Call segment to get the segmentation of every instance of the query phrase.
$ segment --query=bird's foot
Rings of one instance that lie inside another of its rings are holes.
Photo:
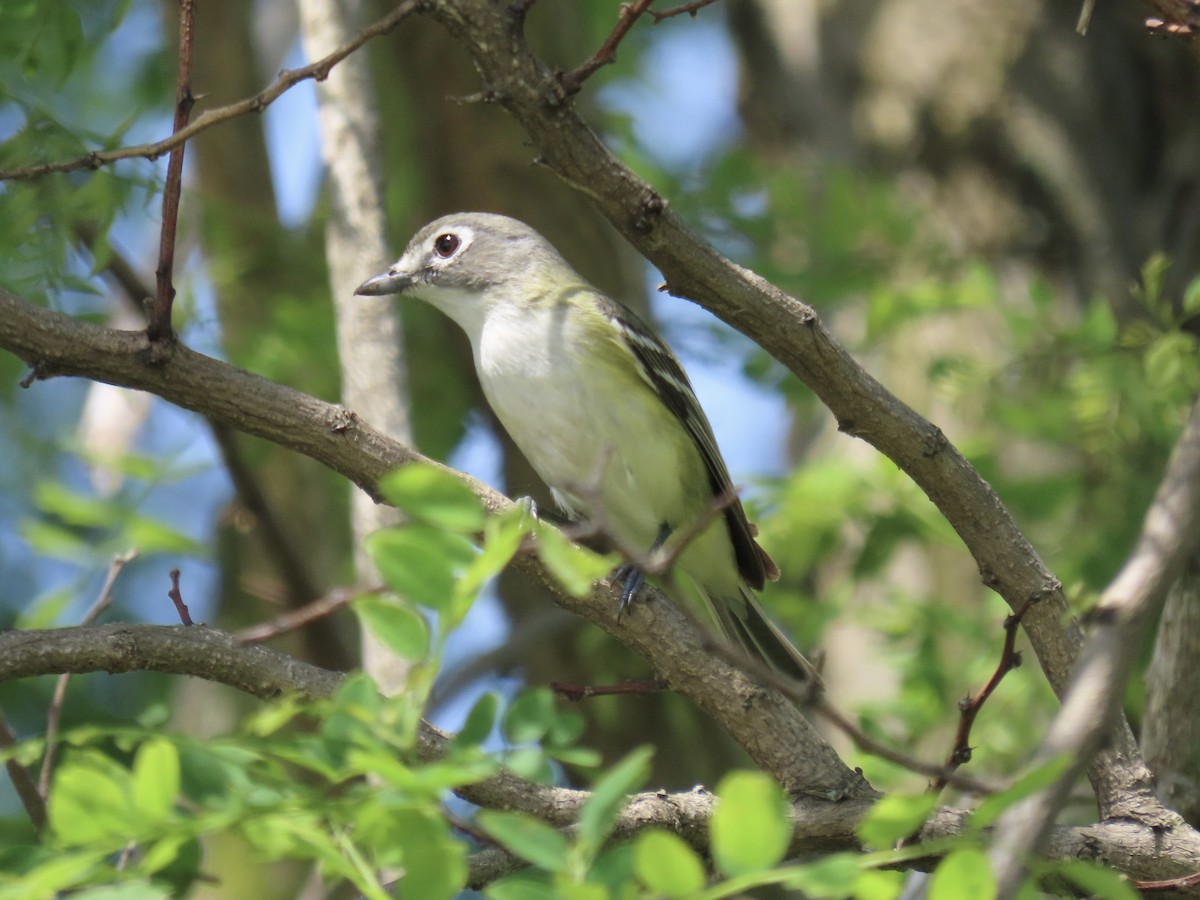
[[[631,606],[638,592],[646,581],[646,575],[639,567],[631,563],[623,563],[614,571],[613,580],[621,582],[622,587],[618,612],[618,622],[622,619]]]
[[[536,502],[532,496],[527,495],[514,499],[514,505],[523,517],[527,517],[533,522],[539,521],[539,516]]]

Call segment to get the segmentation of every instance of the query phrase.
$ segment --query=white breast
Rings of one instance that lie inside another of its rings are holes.
[[[679,487],[682,477],[704,475],[679,471],[703,465],[689,441],[661,440],[662,425],[640,392],[649,390],[632,371],[615,371],[581,349],[581,336],[561,305],[508,312],[491,309],[473,346],[478,373],[485,393],[498,418],[542,478],[582,514],[597,501],[601,503],[606,524],[634,546],[648,550],[662,522],[688,513]],[[656,431],[659,439],[647,440]]]

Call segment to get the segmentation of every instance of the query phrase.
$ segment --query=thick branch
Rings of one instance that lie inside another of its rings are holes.
[[[202,626],[114,625],[0,634],[0,683],[20,678],[66,673],[123,672],[144,670],[207,678],[267,699],[294,691],[315,698],[330,696],[343,676],[308,665],[266,648],[241,644],[230,634]],[[1115,867],[1139,879],[1171,878],[1200,869],[1200,834],[1186,827],[1163,833],[1129,821],[1053,829],[1046,852],[1053,859],[1086,859]],[[672,794],[655,791],[633,795],[616,823],[614,837],[627,840],[651,825],[672,830],[702,852],[708,849],[708,826],[715,798],[703,788]],[[524,810],[562,828],[574,824],[589,793],[535,784],[504,771],[496,776],[458,791],[463,798],[487,808]],[[860,849],[854,832],[874,801],[869,796],[835,802],[802,796],[793,801],[792,855]],[[920,831],[919,841],[932,841],[961,835],[969,820],[965,811],[948,808],[937,811]],[[444,757],[448,735],[426,724],[422,729],[418,754],[424,761]],[[485,881],[487,867],[482,867],[475,877]]]

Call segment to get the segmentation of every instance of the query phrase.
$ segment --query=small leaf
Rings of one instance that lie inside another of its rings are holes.
[[[479,554],[463,574],[457,587],[461,593],[473,595],[490,579],[498,575],[509,563],[519,548],[524,537],[530,531],[530,525],[521,510],[514,510],[505,515],[488,518],[484,529],[485,537]]]
[[[180,768],[179,755],[174,744],[164,738],[153,738],[140,746],[135,757],[132,770],[132,796],[134,808],[145,824],[153,825],[168,819],[180,790]]]
[[[568,857],[568,843],[561,833],[548,824],[522,813],[485,810],[478,813],[477,820],[486,832],[519,857],[545,870],[559,872],[566,868]]]
[[[1072,759],[1068,756],[1060,756],[1046,761],[1020,777],[1007,788],[986,798],[979,804],[971,818],[971,827],[981,829],[991,824],[1006,810],[1019,801],[1052,784],[1070,766]]]
[[[653,748],[645,745],[634,750],[604,774],[593,786],[592,793],[580,813],[578,838],[579,843],[594,853],[598,850],[628,799],[628,795],[643,783],[649,774]]]
[[[697,853],[679,837],[673,833],[658,829],[652,829],[645,832],[639,837],[634,849],[636,874],[645,886],[652,891],[673,898],[688,897],[700,892],[705,884],[705,871],[703,863]]]
[[[478,698],[470,710],[462,727],[458,732],[453,741],[454,746],[462,748],[476,746],[480,744],[490,735],[495,723],[498,707],[498,696],[493,692],[487,692]]]
[[[470,534],[480,531],[484,526],[486,517],[479,499],[461,479],[445,470],[428,464],[413,463],[393,470],[379,480],[379,490],[389,502],[402,509],[414,519],[436,527],[456,532]]]
[[[892,794],[885,797],[873,806],[858,828],[858,834],[869,846],[880,849],[889,848],[918,829],[928,817],[936,805],[938,797],[927,793],[914,796]]]
[[[762,772],[732,772],[723,779],[717,790],[719,802],[712,818],[711,830],[713,858],[718,868],[726,875],[733,876],[769,869],[782,860],[790,842],[792,828],[785,797],[776,783]]]
[[[429,629],[423,617],[405,604],[376,595],[365,595],[354,599],[352,607],[366,629],[400,657],[407,660],[418,660],[424,658],[429,650]]]
[[[581,597],[587,594],[595,582],[609,573],[615,567],[612,560],[572,543],[558,530],[543,524],[537,528],[539,557],[554,578],[566,591],[574,596]]]
[[[396,593],[421,605],[440,610],[452,604],[455,578],[475,559],[475,549],[465,537],[426,526],[410,525],[379,531],[367,537],[365,546],[388,586]]]
[[[1049,870],[1057,872],[1082,889],[1085,894],[1103,900],[1136,900],[1140,895],[1129,882],[1127,877],[1112,869],[1082,860],[1069,860],[1051,865]]]
[[[553,696],[547,688],[525,690],[513,700],[505,714],[503,728],[505,735],[510,742],[517,744],[536,741],[543,737],[552,726],[556,717]]]
[[[997,882],[986,855],[980,848],[965,847],[953,851],[944,858],[930,878],[928,893],[929,900],[959,900],[968,896],[974,900],[991,900],[997,896]]]

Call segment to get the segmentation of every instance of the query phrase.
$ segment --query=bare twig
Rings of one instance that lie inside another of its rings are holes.
[[[1200,885],[1200,872],[1175,878],[1151,881],[1132,881],[1132,887],[1138,891],[1177,891]]]
[[[969,744],[971,729],[979,712],[1008,672],[1020,665],[1020,655],[1015,649],[1016,638],[1021,620],[1032,604],[1037,602],[1038,597],[1031,597],[1017,611],[1006,617],[1004,624],[1005,638],[1000,659],[995,670],[983,687],[976,695],[965,698],[959,705],[961,715],[952,748],[944,764],[944,771],[952,773],[971,760],[972,749]],[[939,793],[948,785],[945,777],[939,776],[930,783],[929,790],[934,793]]]
[[[333,591],[298,609],[289,611],[273,619],[239,631],[235,633],[236,640],[244,644],[263,643],[281,635],[295,630],[324,617],[346,605],[357,596],[369,593],[378,593],[382,588],[358,590],[344,588]]]
[[[57,739],[70,673],[65,673],[58,676],[47,716],[46,739],[46,748],[39,776],[38,785],[39,796],[44,799],[48,798],[50,779],[57,750]],[[92,624],[111,604],[113,586],[122,569],[139,555],[135,548],[113,557],[101,589],[92,605],[85,613],[80,624],[85,626]]]
[[[655,25],[664,20],[684,14],[695,18],[699,10],[718,1],[716,0],[693,0],[659,12],[650,8],[646,11],[654,20]]]
[[[108,150],[93,151],[81,157],[58,162],[43,163],[7,170],[0,170],[0,180],[27,180],[48,174],[98,168],[119,160],[134,158],[157,159],[201,132],[218,124],[249,113],[259,113],[296,84],[309,79],[324,80],[331,69],[369,40],[392,31],[401,21],[421,9],[424,0],[405,0],[387,15],[361,31],[350,41],[316,62],[294,70],[283,70],[273,83],[258,94],[229,105],[204,112],[188,125],[164,139],[156,142]]]
[[[180,141],[170,152],[163,195],[161,232],[156,280],[155,300],[147,332],[152,342],[173,339],[174,334],[171,321],[172,304],[176,293],[173,283],[173,268],[182,180],[183,163],[186,144]],[[195,99],[191,87],[192,63],[196,0],[181,0],[180,7],[178,71],[173,134],[177,134],[186,128]]]
[[[43,832],[48,820],[45,800],[29,772],[14,758],[5,761],[5,769],[26,812],[38,833]],[[7,723],[1,711],[0,714],[0,748],[7,748],[15,746],[16,738]]]
[[[635,0],[635,2],[623,3],[617,24],[607,38],[593,56],[571,71],[558,76],[559,83],[567,97],[579,91],[584,81],[602,67],[615,62],[617,48],[637,20],[647,9],[654,0]]]
[[[190,613],[182,598],[180,590],[180,571],[177,567],[169,571],[169,576],[171,580],[172,586],[168,592],[168,596],[172,601],[183,625],[190,626],[194,624],[190,616]]]
[[[549,685],[552,691],[570,701],[575,702],[594,697],[626,694],[643,695],[662,692],[669,689],[669,683],[662,679],[641,679],[606,685],[580,685],[551,681]]]

